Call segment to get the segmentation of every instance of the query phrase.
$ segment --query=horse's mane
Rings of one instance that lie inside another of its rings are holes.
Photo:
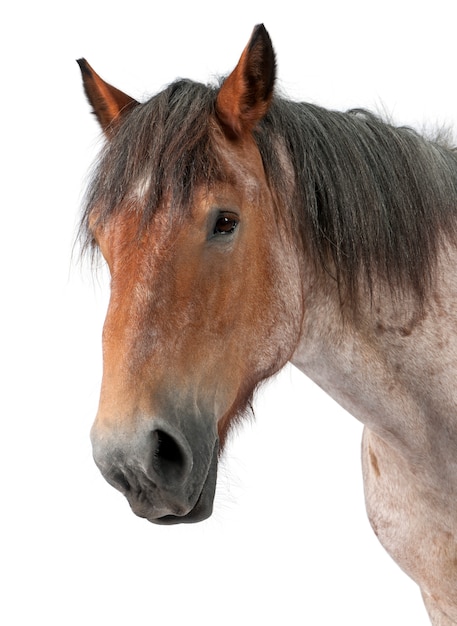
[[[330,111],[313,105],[276,98],[256,134],[258,144],[270,184],[279,192],[284,204],[292,204],[291,213],[297,221],[304,245],[327,271],[337,279],[340,292],[355,300],[361,283],[370,291],[376,278],[384,279],[394,289],[411,291],[423,301],[432,278],[439,245],[444,235],[455,236],[457,219],[457,154],[443,143],[429,141],[409,128],[396,128],[367,111],[353,110],[346,113]],[[296,183],[294,192],[283,183],[288,180],[283,171],[283,160],[274,145],[278,137],[283,141],[293,165]]]
[[[457,153],[439,142],[429,141],[410,129],[394,127],[372,114],[359,110],[343,113],[330,111],[311,104],[296,103],[277,96],[255,133],[269,183],[281,200],[280,204],[289,214],[304,246],[339,283],[340,292],[355,300],[363,277],[369,289],[377,278],[384,279],[395,288],[413,291],[422,301],[430,284],[440,243],[444,234],[454,236],[456,232],[457,204]],[[176,216],[191,204],[194,190],[201,184],[225,178],[221,162],[211,136],[218,87],[210,87],[187,80],[179,80],[131,112],[103,151],[88,193],[81,229],[84,247],[93,247],[92,231],[87,225],[92,206],[98,206],[97,219],[104,223],[128,198],[133,186],[143,183],[142,224],[148,223],[164,195],[169,197]],[[290,178],[284,170],[284,147],[294,170],[295,184],[291,189]]]

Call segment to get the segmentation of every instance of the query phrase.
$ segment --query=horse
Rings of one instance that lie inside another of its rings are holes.
[[[252,398],[258,386],[290,361],[363,424],[362,465],[367,513],[374,532],[393,559],[419,585],[433,626],[457,625],[457,305],[457,154],[443,138],[427,138],[362,109],[340,112],[286,99],[275,87],[276,56],[265,26],[257,25],[233,72],[209,86],[180,78],[143,104],[103,80],[83,58],[79,60],[85,92],[106,139],[87,191],[79,232],[82,251],[103,254],[111,275],[110,299],[103,329],[103,371],[98,412],[91,432],[94,460],[108,482],[124,494],[135,514],[157,524],[199,522],[212,514],[218,461],[231,428],[250,412]]]

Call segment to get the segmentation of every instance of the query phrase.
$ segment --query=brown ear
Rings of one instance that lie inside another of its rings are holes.
[[[255,126],[267,113],[273,94],[276,71],[275,55],[269,35],[262,23],[255,27],[250,40],[242,54],[236,67],[223,83],[219,92],[216,103],[216,113],[229,136],[241,138],[245,133],[251,132]]]
[[[79,59],[78,62],[82,73],[83,83],[86,95],[101,126],[106,135],[110,137],[117,124],[125,113],[134,106],[138,105],[138,102],[126,94],[105,82],[92,68],[85,59]]]

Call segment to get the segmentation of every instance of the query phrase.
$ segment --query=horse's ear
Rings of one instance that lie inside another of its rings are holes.
[[[83,83],[86,95],[101,126],[106,135],[110,137],[117,124],[126,112],[139,103],[123,92],[107,83],[96,73],[85,59],[79,59],[78,62],[82,73]]]
[[[237,66],[222,84],[216,102],[216,113],[226,132],[233,137],[241,137],[246,133],[250,132],[263,117],[267,113],[273,94],[276,71],[275,55],[270,37],[263,24],[255,27],[250,40],[243,52]]]

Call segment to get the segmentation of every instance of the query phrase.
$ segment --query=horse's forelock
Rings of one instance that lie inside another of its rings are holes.
[[[217,88],[185,80],[178,80],[148,101],[132,110],[106,145],[95,167],[86,197],[80,233],[84,248],[93,248],[91,217],[96,210],[98,225],[104,225],[117,212],[128,205],[129,209],[138,211],[140,227],[149,223],[166,196],[173,216],[177,217],[188,210],[197,187],[223,177],[220,161],[212,140],[213,115]]]

